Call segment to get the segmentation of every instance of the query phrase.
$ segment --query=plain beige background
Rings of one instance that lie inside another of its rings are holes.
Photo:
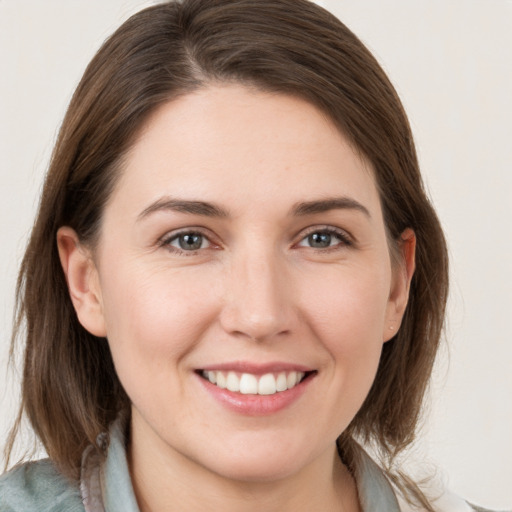
[[[452,261],[452,287],[446,345],[433,383],[430,411],[418,447],[411,457],[421,469],[430,460],[447,479],[452,489],[466,498],[493,508],[512,507],[512,345],[510,330],[512,311],[512,66],[512,0],[326,0],[319,3],[337,14],[372,50],[388,72],[407,108],[415,134],[425,179],[446,230]],[[2,439],[15,413],[16,377],[6,371],[15,276],[36,207],[38,194],[56,132],[73,89],[90,58],[101,43],[128,15],[153,2],[134,0],[0,0],[0,295],[0,434]]]

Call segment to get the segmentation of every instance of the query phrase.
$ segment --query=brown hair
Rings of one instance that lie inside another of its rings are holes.
[[[103,45],[86,70],[67,111],[51,161],[36,220],[20,272],[17,290],[17,334],[26,328],[22,403],[18,419],[11,435],[9,450],[24,412],[54,463],[67,475],[77,477],[81,453],[130,403],[118,380],[106,340],[96,339],[77,322],[57,253],[56,232],[64,224],[72,227],[84,243],[94,245],[101,221],[102,211],[122,166],[123,156],[148,117],[160,104],[213,82],[238,82],[264,90],[299,96],[325,112],[372,165],[392,246],[398,243],[404,228],[412,228],[417,236],[416,270],[411,286],[409,301],[400,331],[384,347],[376,379],[364,404],[340,440],[347,447],[353,437],[376,443],[390,460],[413,440],[423,399],[441,335],[448,287],[446,246],[440,224],[423,188],[410,127],[398,96],[378,63],[357,37],[330,13],[306,0],[189,0],[164,3],[141,11],[122,25]]]

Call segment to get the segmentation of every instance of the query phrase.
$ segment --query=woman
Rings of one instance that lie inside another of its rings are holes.
[[[443,231],[424,193],[409,125],[397,95],[378,64],[352,33],[330,14],[307,1],[188,1],[161,4],[136,14],[108,40],[90,64],[72,100],[53,155],[38,215],[19,277],[19,323],[27,322],[22,413],[27,415],[51,460],[18,467],[0,480],[0,510],[253,510],[407,510],[417,505],[426,510],[442,510],[443,503],[391,469],[393,460],[412,440],[439,341],[447,293],[447,259]],[[358,444],[376,445],[388,470],[380,470]],[[459,500],[460,510],[474,510]]]

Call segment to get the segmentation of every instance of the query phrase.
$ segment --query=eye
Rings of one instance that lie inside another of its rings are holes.
[[[309,247],[315,249],[324,249],[333,248],[339,246],[348,246],[352,244],[347,234],[333,228],[325,228],[323,229],[318,229],[311,232],[300,241],[298,245],[302,247]]]
[[[210,247],[211,244],[207,237],[201,233],[197,232],[180,232],[182,233],[175,234],[163,240],[161,244],[170,249],[180,252],[180,251],[191,252]]]

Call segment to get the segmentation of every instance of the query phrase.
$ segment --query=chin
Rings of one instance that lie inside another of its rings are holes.
[[[278,444],[271,442],[263,436],[254,436],[250,439],[230,446],[224,445],[223,450],[215,450],[208,453],[209,462],[203,457],[203,463],[208,470],[230,480],[252,483],[277,481],[288,478],[298,473],[307,466],[313,456],[307,450],[308,446],[300,446],[289,439],[285,441],[280,439]]]
[[[293,464],[290,460],[277,459],[273,460],[264,460],[260,457],[249,457],[244,460],[228,461],[221,465],[218,462],[216,468],[211,468],[216,473],[229,480],[250,483],[264,483],[280,481],[290,477],[297,473],[302,469],[302,465]]]

